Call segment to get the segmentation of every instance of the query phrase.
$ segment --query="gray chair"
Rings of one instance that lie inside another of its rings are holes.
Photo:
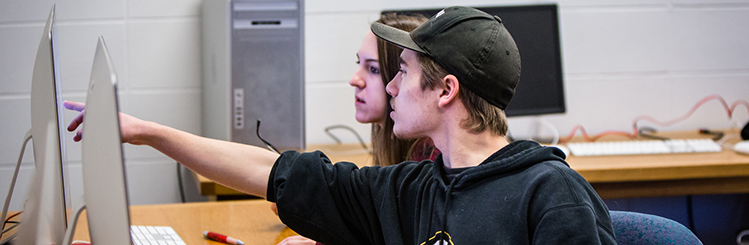
[[[610,211],[611,218],[615,236],[618,245],[641,244],[677,244],[681,245],[698,244],[703,244],[693,232],[683,225],[673,220],[659,216],[641,213],[625,211]]]

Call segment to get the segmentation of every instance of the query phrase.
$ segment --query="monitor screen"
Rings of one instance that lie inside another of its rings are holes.
[[[545,5],[506,6],[492,7],[475,7],[492,15],[499,16],[508,30],[515,40],[521,56],[521,73],[520,80],[514,95],[505,111],[507,116],[541,115],[545,114],[562,113],[566,111],[564,95],[561,52],[558,20],[557,5],[553,4]],[[381,13],[421,14],[429,18],[442,9],[411,9],[409,10],[386,10]]]
[[[27,195],[16,244],[58,244],[62,242],[67,224],[65,193],[67,189],[64,180],[65,171],[62,159],[65,151],[62,142],[62,107],[60,92],[59,74],[56,45],[55,10],[53,5],[48,18],[38,49],[33,70],[30,101],[31,117],[31,134],[33,145],[35,167],[35,174]]]

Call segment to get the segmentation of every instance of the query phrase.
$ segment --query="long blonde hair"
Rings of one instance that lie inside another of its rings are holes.
[[[417,143],[417,139],[407,140],[399,139],[393,135],[393,128],[394,122],[389,116],[391,111],[390,102],[391,97],[388,93],[385,117],[385,121],[381,126],[373,122],[371,133],[373,148],[373,160],[375,165],[385,166],[394,165],[409,159],[412,153],[414,145]],[[378,56],[382,80],[385,85],[395,77],[399,70],[399,59],[402,48],[378,38],[377,40]],[[381,23],[406,31],[411,31],[428,20],[426,17],[418,15],[412,15],[414,16],[391,13],[382,15],[377,22]]]

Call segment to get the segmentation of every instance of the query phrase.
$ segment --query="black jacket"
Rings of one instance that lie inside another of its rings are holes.
[[[587,181],[564,162],[564,154],[556,148],[544,147],[532,141],[517,141],[499,150],[478,166],[465,169],[449,181],[440,155],[435,161],[405,162],[394,166],[357,168],[354,164],[345,162],[334,164],[321,152],[304,153],[286,152],[279,157],[270,175],[267,197],[269,201],[277,202],[280,217],[284,223],[300,234],[328,245],[345,244],[433,244],[441,239],[455,245],[482,244],[615,244],[608,209]]]

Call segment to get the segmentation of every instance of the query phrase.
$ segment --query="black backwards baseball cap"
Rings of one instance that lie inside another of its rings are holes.
[[[377,22],[371,25],[372,32],[378,37],[402,47],[430,56],[448,72],[456,76],[461,84],[491,104],[504,110],[512,98],[520,76],[520,55],[514,40],[503,24],[500,18],[470,7],[453,6],[443,9],[426,22],[409,33]]]

